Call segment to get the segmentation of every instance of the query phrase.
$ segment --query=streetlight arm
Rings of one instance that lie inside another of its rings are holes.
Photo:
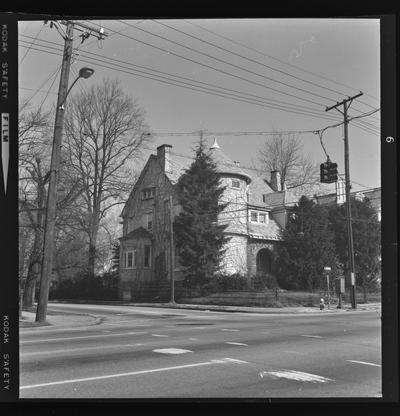
[[[78,76],[71,85],[68,89],[67,93],[66,93],[64,98],[60,104],[59,106],[60,108],[63,104],[64,105],[66,98],[67,100],[68,95],[72,89],[72,88],[76,83],[80,77]]]

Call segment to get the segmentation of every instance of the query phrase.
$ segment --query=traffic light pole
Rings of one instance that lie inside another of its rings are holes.
[[[334,108],[338,110],[344,116],[344,149],[345,171],[345,185],[347,221],[348,251],[348,259],[351,289],[351,304],[353,309],[357,309],[356,296],[355,265],[352,226],[350,191],[350,182],[349,159],[348,127],[349,120],[348,119],[348,110],[353,100],[363,95],[361,91],[359,94],[344,100],[331,107],[327,107],[325,111],[329,111]],[[343,112],[337,109],[343,104]]]

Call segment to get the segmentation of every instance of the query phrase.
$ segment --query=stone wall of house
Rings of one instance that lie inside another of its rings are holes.
[[[273,256],[275,252],[275,243],[262,240],[251,239],[248,243],[247,248],[247,262],[248,276],[254,276],[257,272],[257,255],[260,250],[265,248],[269,250]]]
[[[225,231],[228,233],[232,233],[247,234],[247,195],[248,187],[245,180],[239,177],[225,177],[221,178],[221,185],[226,187],[221,199],[222,202],[229,202],[229,204],[219,216],[219,223],[228,225]],[[239,189],[232,187],[232,180],[239,181],[240,187]]]
[[[225,246],[226,251],[223,257],[221,267],[222,265],[222,272],[229,275],[235,274],[239,274],[244,275],[247,273],[247,236],[241,235],[234,235],[228,234],[230,240]]]

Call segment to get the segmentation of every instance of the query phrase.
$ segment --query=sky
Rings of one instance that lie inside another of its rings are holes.
[[[379,19],[275,19],[244,19],[136,20],[127,18],[119,20],[88,20],[80,22],[98,29],[102,27],[107,35],[101,42],[92,35],[81,44],[80,31],[74,30],[75,57],[70,77],[71,84],[82,66],[89,66],[96,71],[90,79],[78,81],[71,94],[86,90],[89,86],[100,84],[104,78],[118,79],[125,93],[132,95],[145,110],[147,123],[154,134],[151,145],[154,149],[162,143],[172,144],[174,152],[192,155],[201,129],[208,144],[212,144],[215,136],[224,153],[245,166],[254,166],[266,137],[273,131],[295,131],[303,146],[303,152],[317,164],[325,162],[326,157],[318,135],[312,132],[343,122],[343,116],[336,110],[325,111],[326,108],[362,91],[363,95],[352,102],[349,111],[350,117],[368,114],[380,108],[380,52]],[[63,39],[55,27],[41,21],[19,22],[19,100],[30,100],[31,104],[48,109],[54,107],[57,96]],[[353,191],[380,187],[380,111],[352,121],[349,126],[350,175]],[[338,163],[339,173],[344,175],[344,154],[343,125],[326,129],[322,137],[324,146],[332,161]],[[231,94],[229,99],[221,94]]]

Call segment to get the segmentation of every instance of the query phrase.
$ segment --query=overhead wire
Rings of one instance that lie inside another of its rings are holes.
[[[189,50],[196,53],[200,54],[217,61],[241,70],[263,78],[268,80],[274,82],[278,83],[287,87],[295,89],[307,94],[313,95],[317,97],[322,98],[328,101],[332,101],[332,100],[324,96],[312,92],[283,82],[261,74],[240,66],[216,57],[195,49],[179,42],[174,41],[163,36],[158,35],[142,28],[137,27],[129,24],[123,21],[119,21],[133,28],[159,38],[167,41]],[[269,87],[267,88],[275,91],[282,94],[289,94]],[[323,104],[313,101],[312,102],[315,104],[323,106]],[[307,99],[296,96],[295,97],[299,99],[305,100]],[[200,65],[202,63],[196,62]],[[215,70],[217,68],[211,68]],[[307,101],[311,102],[311,100]],[[249,80],[246,81],[249,82]]]
[[[219,91],[209,92],[207,88],[201,87],[196,85],[191,87],[180,84],[178,84],[179,81],[175,80],[175,82],[162,80],[160,77],[152,74],[145,75],[134,73],[135,70],[128,68],[125,70],[105,65],[102,63],[95,62],[95,64],[101,67],[132,75],[150,79],[167,84],[176,86],[221,97],[256,105],[263,107],[285,111],[296,114],[307,115],[320,119],[333,120],[337,120],[337,118],[319,115],[310,111],[306,112],[301,110],[296,111],[287,107],[286,108],[281,105],[270,105],[256,102],[260,100],[252,100],[246,97],[237,98],[234,94],[226,93]],[[100,61],[99,59],[93,58],[87,58],[85,59],[79,58],[79,61],[94,64],[93,60]],[[60,56],[62,54],[55,53],[48,50],[33,48],[35,50]],[[45,47],[49,49],[58,49],[50,47]],[[121,66],[118,65],[109,63],[109,65]]]
[[[197,83],[202,85],[206,85],[215,88],[246,95],[275,103],[287,105],[295,106],[302,109],[307,109],[315,111],[318,111],[318,109],[313,107],[303,106],[298,104],[294,105],[290,103],[260,96],[241,91],[236,90],[223,87],[217,85],[196,80],[186,77],[180,76],[166,72],[147,67],[116,59],[117,58],[110,58],[104,55],[86,51],[80,51],[86,54],[93,55],[102,59],[107,59],[113,62],[116,62],[135,67],[143,69],[165,75],[170,76],[188,81]],[[60,47],[63,46],[58,43],[44,40],[41,41],[56,45]]]
[[[267,86],[240,76],[236,75],[215,67],[208,65],[187,57],[158,46],[133,37],[125,34],[119,33],[119,35],[135,41],[137,42],[166,53],[169,55],[175,56],[185,60],[224,74],[244,81],[252,84],[257,85],[270,90],[273,90],[281,94],[290,96],[300,100],[310,102],[314,104],[321,105],[321,104],[314,101],[285,92]],[[106,27],[104,28],[110,31],[114,31],[111,29]]]
[[[57,66],[57,67],[46,79],[35,91],[28,99],[26,102],[27,105],[34,97],[35,97],[39,90],[41,90],[47,83],[61,68],[62,64],[61,64]],[[32,50],[36,50],[36,48],[32,47],[31,48]]]
[[[35,37],[33,39],[30,45],[31,46],[33,46],[36,41],[36,40],[42,31],[45,25],[43,24],[40,29],[37,33]],[[18,63],[21,65],[29,52],[31,48],[29,47],[21,59],[22,60]]]
[[[330,120],[334,120],[338,119],[335,117],[329,118],[331,117],[321,116],[317,115],[310,112],[300,111],[293,111],[293,109],[288,107],[284,108],[281,104],[278,108],[275,104],[275,106],[270,106],[253,101],[249,101],[248,97],[241,97],[239,98],[233,94],[221,93],[221,91],[214,92],[204,91],[204,89],[199,89],[200,87],[196,85],[195,88],[188,87],[184,85],[179,85],[175,83],[180,81],[173,80],[176,82],[172,83],[161,79],[155,79],[153,74],[148,74],[152,76],[152,77],[142,75],[130,72],[132,71],[131,67],[129,72],[115,68],[111,68],[103,64],[97,63],[97,65],[122,72],[128,73],[135,76],[139,76],[152,79],[161,82],[185,88],[192,89],[199,92],[208,93],[212,95],[223,96],[221,97],[226,98],[233,99],[237,101],[243,101],[251,104],[260,105],[264,107],[273,108],[280,110],[286,111],[299,114],[309,115],[313,117]],[[46,45],[46,48],[59,51],[58,48],[53,48]],[[81,61],[89,63],[93,63],[93,61],[89,62],[81,58],[77,58]],[[47,50],[42,50],[34,48],[34,50],[51,53]],[[366,128],[359,126],[366,131]],[[45,47],[44,45],[40,45],[41,47]],[[96,59],[94,58],[86,58],[89,59]]]
[[[227,40],[232,44],[240,46],[257,53],[258,54],[286,65],[296,69],[302,72],[307,73],[316,77],[330,82],[353,90],[358,92],[359,89],[337,81],[316,73],[303,68],[275,57],[269,54],[262,52],[257,49],[244,44],[238,41],[222,35],[215,32],[209,29],[204,28],[203,26],[193,22],[193,21],[182,19],[182,20],[191,25],[197,27],[206,32],[210,33],[219,38]],[[358,102],[370,107],[370,108],[374,108],[370,104],[359,100]],[[379,102],[377,98],[369,94],[365,93],[365,95]],[[344,92],[342,95],[346,95]]]
[[[255,63],[273,71],[275,71],[289,77],[291,77],[300,81],[334,93],[342,96],[346,94],[332,89],[328,87],[309,81],[297,76],[281,70],[253,59],[237,53],[215,44],[183,31],[178,29],[158,20],[151,20],[158,24],[168,28],[189,37],[221,50],[225,52],[244,59],[250,62]],[[354,108],[358,112],[362,113],[363,112]],[[317,95],[318,96],[324,98],[323,96]]]

